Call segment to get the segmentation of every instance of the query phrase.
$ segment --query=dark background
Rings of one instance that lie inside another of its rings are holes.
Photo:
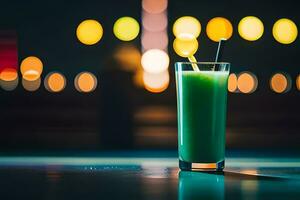
[[[4,152],[19,151],[80,150],[165,148],[175,149],[177,144],[176,97],[173,63],[182,60],[174,52],[171,45],[174,38],[171,29],[174,22],[179,16],[190,15],[199,19],[202,25],[202,30],[199,40],[199,49],[196,56],[199,61],[212,61],[216,50],[216,44],[208,39],[205,33],[205,27],[209,19],[218,16],[226,17],[232,22],[234,29],[233,37],[227,42],[223,60],[232,63],[232,72],[251,71],[258,77],[258,88],[253,94],[229,93],[228,108],[227,148],[236,148],[294,149],[300,150],[299,140],[300,136],[299,126],[300,120],[299,97],[300,93],[295,86],[295,81],[299,72],[298,59],[300,47],[298,39],[290,45],[283,45],[275,41],[272,35],[272,27],[277,19],[285,17],[290,18],[299,26],[298,2],[289,0],[276,2],[266,1],[222,1],[170,0],[168,5],[170,70],[171,81],[167,90],[159,94],[151,93],[134,85],[132,73],[121,70],[112,58],[113,51],[125,42],[119,41],[112,33],[113,23],[121,16],[131,16],[141,22],[141,0],[83,1],[15,1],[1,2],[0,29],[17,30],[18,40],[19,62],[27,56],[34,55],[42,59],[44,66],[43,79],[48,72],[59,71],[66,75],[67,83],[66,89],[59,93],[50,93],[42,86],[35,92],[27,92],[20,83],[16,90],[9,92],[0,90],[0,150]],[[100,21],[104,29],[104,36],[98,44],[91,46],[85,46],[78,41],[75,34],[77,26],[83,19],[93,18]],[[248,15],[258,16],[263,22],[265,29],[264,35],[258,41],[249,42],[241,38],[236,31],[239,20]],[[94,73],[98,79],[98,87],[93,93],[83,94],[76,91],[73,81],[78,73],[86,70]],[[293,80],[291,91],[283,94],[276,94],[269,89],[269,80],[272,74],[279,71],[287,72]],[[130,43],[140,48],[140,36]]]

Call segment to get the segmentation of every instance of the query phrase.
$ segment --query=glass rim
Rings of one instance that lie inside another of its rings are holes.
[[[175,62],[175,64],[201,64],[212,65],[216,65],[216,64],[220,65],[225,64],[226,65],[230,65],[230,63],[228,62]]]

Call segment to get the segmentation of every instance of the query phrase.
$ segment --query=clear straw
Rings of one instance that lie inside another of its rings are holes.
[[[218,44],[218,47],[215,59],[215,63],[220,62],[220,61],[222,58],[222,57],[224,46],[226,39],[222,38],[221,38]]]

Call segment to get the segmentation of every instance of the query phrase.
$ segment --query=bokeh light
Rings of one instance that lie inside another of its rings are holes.
[[[291,89],[292,81],[289,75],[284,73],[275,73],[271,78],[270,83],[270,87],[274,92],[279,93],[283,93],[287,92]]]
[[[14,30],[12,29],[5,29],[9,27],[6,27],[6,26],[2,24],[0,30],[0,74],[1,72],[1,71],[7,68],[11,68],[18,69],[19,66],[18,61],[18,36],[16,28],[15,26]],[[4,11],[3,9],[2,12]]]
[[[167,70],[162,72],[154,74],[146,72],[143,73],[143,80],[145,89],[153,93],[158,93],[162,92],[168,88],[170,76],[169,78],[169,73]]]
[[[218,42],[221,40],[219,39],[224,39],[228,40],[232,35],[233,31],[233,28],[231,23],[228,19],[221,17],[215,17],[209,21],[206,27],[206,31],[207,35],[212,41]]]
[[[164,11],[165,10],[166,10],[168,4],[168,0],[142,0],[142,8],[149,13],[154,14],[160,13]]]
[[[13,81],[11,78],[4,80],[6,79],[0,79],[0,86],[3,90],[8,91],[12,91],[17,88],[19,81],[18,75]]]
[[[231,92],[236,92],[238,88],[237,87],[237,78],[236,74],[232,73],[231,73],[228,78],[228,91]]]
[[[43,64],[41,60],[37,57],[33,56],[29,56],[22,60],[20,67],[21,73],[24,79],[29,80],[27,81],[32,81],[36,80],[41,76],[43,69]]]
[[[299,74],[296,80],[296,86],[299,91],[300,91],[300,74]]]
[[[295,41],[297,37],[298,33],[297,27],[295,23],[291,20],[286,18],[282,18],[275,22],[275,23],[273,26],[272,32],[275,39],[277,41],[280,43],[285,44],[289,44]]]
[[[149,73],[160,73],[164,71],[168,68],[169,64],[169,58],[168,54],[161,50],[157,49],[149,49],[151,50],[147,50],[142,56],[141,63],[144,70]]]
[[[47,75],[44,81],[45,88],[50,92],[58,92],[62,91],[65,87],[66,85],[66,81],[65,76],[58,72],[52,72]]]
[[[22,79],[22,84],[24,89],[31,92],[38,90],[41,84],[41,79],[39,76],[39,78],[33,81],[29,81],[23,78]]]
[[[168,45],[168,36],[166,31],[159,32],[155,32],[145,31],[147,30],[143,31],[143,32],[141,40],[142,46],[145,50],[152,49],[157,49],[166,50]]]
[[[140,29],[139,24],[134,18],[126,16],[127,17],[122,17],[117,20],[114,24],[113,29],[114,35],[119,39],[123,41],[130,41],[134,39],[138,36]]]
[[[180,18],[176,20],[173,26],[173,35],[174,33],[175,37],[179,37],[183,35],[187,35],[192,36],[196,38],[200,35],[201,31],[201,26],[200,22],[196,18],[189,16],[183,16],[185,17],[180,17]]]
[[[91,92],[95,90],[97,86],[97,79],[92,73],[88,72],[80,72],[76,77],[74,81],[75,88],[80,92],[82,92],[86,93]]]
[[[127,44],[125,44],[120,46],[116,49],[116,50],[113,55],[115,59],[119,62],[121,68],[126,71],[136,71],[136,69],[141,67],[141,55],[140,51],[136,46]]]
[[[97,21],[93,19],[89,19],[81,22],[78,26],[76,32],[77,37],[80,42],[87,45],[93,45],[99,42],[103,35],[103,29],[101,24]]]
[[[158,49],[162,50],[166,52],[168,51],[168,42],[169,42],[168,38],[167,25],[168,27],[167,6],[168,1],[166,0],[158,0],[152,1],[154,0],[147,1],[149,0],[143,0],[142,3],[143,8],[142,11],[142,29],[141,46],[142,52],[153,49]]]
[[[252,93],[257,89],[258,83],[257,77],[252,73],[250,72],[244,72],[240,73],[237,80],[238,86],[239,91],[243,93]]]
[[[133,78],[133,83],[139,88],[143,88],[144,86],[143,77],[144,71],[143,69],[139,69],[137,70],[136,70],[134,75]]]
[[[3,69],[0,73],[0,80],[7,81],[12,81],[18,78],[18,74],[16,69],[14,68],[7,68]]]
[[[254,16],[248,16],[246,17],[245,17],[239,22],[238,27],[238,31],[240,36],[244,39],[250,41],[254,41],[260,39],[264,32],[264,26],[261,20],[258,18]]]
[[[173,48],[176,53],[177,54],[182,57],[188,57],[192,56],[197,52],[198,46],[198,42],[195,37],[186,35],[182,35],[182,36],[175,38],[174,42],[173,43]]]
[[[168,20],[167,16],[165,12],[157,14],[151,14],[147,12],[143,12],[142,21],[143,28],[149,31],[155,32],[159,32],[164,30],[167,28]]]

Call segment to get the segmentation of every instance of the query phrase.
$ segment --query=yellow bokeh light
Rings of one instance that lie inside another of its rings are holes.
[[[229,75],[228,80],[228,91],[231,92],[236,92],[237,90],[237,76],[233,73]]]
[[[43,69],[43,64],[41,60],[37,57],[33,56],[28,56],[30,57],[25,58],[21,63],[20,67],[21,73],[24,79],[29,80],[27,81],[32,81],[36,80],[41,76]]]
[[[48,91],[53,92],[59,92],[63,90],[65,88],[66,84],[66,80],[64,76],[61,73],[55,72],[53,73],[48,74],[44,81],[45,87]]]
[[[251,93],[255,91],[257,89],[258,81],[255,75],[249,72],[244,72],[239,75],[237,80],[238,86],[239,91],[243,93]]]
[[[147,51],[142,55],[141,63],[144,70],[149,73],[160,73],[164,71],[168,68],[169,64],[169,58],[168,54],[161,50],[157,49],[151,49]]]
[[[215,17],[209,21],[206,27],[206,32],[208,37],[213,41],[218,42],[222,39],[226,39],[227,40],[231,37],[233,32],[233,28],[231,23],[228,19],[221,17]]]
[[[25,90],[32,92],[38,90],[40,86],[41,82],[41,78],[39,76],[39,78],[33,81],[29,81],[23,78],[22,79],[22,84]]]
[[[169,73],[166,69],[166,71],[160,73],[154,74],[153,74],[146,72],[143,73],[143,80],[145,89],[153,93],[158,93],[162,92],[168,88],[169,82]]]
[[[201,25],[199,21],[195,18],[190,16],[183,16],[185,17],[180,17],[180,18],[176,20],[173,26],[173,35],[174,33],[175,37],[179,37],[183,35],[188,35],[192,36],[196,38],[200,35],[201,31]]]
[[[282,18],[277,21],[276,22],[274,25],[272,31],[274,39],[280,43],[285,44],[289,44],[295,41],[297,37],[298,33],[297,27],[295,23],[291,20],[286,18]]]
[[[0,80],[7,81],[12,81],[18,78],[18,74],[16,69],[12,68],[7,68],[3,69],[0,73]]]
[[[130,41],[134,39],[138,36],[140,29],[139,24],[134,18],[130,17],[121,17],[114,23],[113,30],[115,36],[119,39],[123,41]]]
[[[258,18],[254,16],[248,16],[246,17],[245,17],[239,22],[238,27],[238,31],[240,36],[244,39],[249,41],[253,41],[257,40],[262,37],[262,36],[264,32],[264,26],[261,20]]]
[[[79,74],[78,74],[75,79],[74,82],[75,87],[79,92],[83,92],[86,93],[94,91],[97,86],[97,79],[92,73],[88,72],[83,72]]]
[[[283,93],[289,91],[291,87],[291,80],[289,76],[282,73],[277,73],[273,75],[270,81],[270,86],[273,91],[277,93]]]
[[[190,37],[186,35],[187,36],[183,36],[175,38],[174,42],[173,43],[173,48],[176,53],[177,54],[182,57],[188,57],[193,56],[196,52],[198,48],[198,42],[195,37]]]
[[[101,24],[97,21],[93,19],[89,19],[81,22],[78,26],[76,32],[77,37],[80,42],[87,45],[92,45],[97,43],[98,42],[99,42],[103,35],[103,29]]]
[[[296,85],[298,90],[300,90],[300,76],[299,74],[296,80]]]

